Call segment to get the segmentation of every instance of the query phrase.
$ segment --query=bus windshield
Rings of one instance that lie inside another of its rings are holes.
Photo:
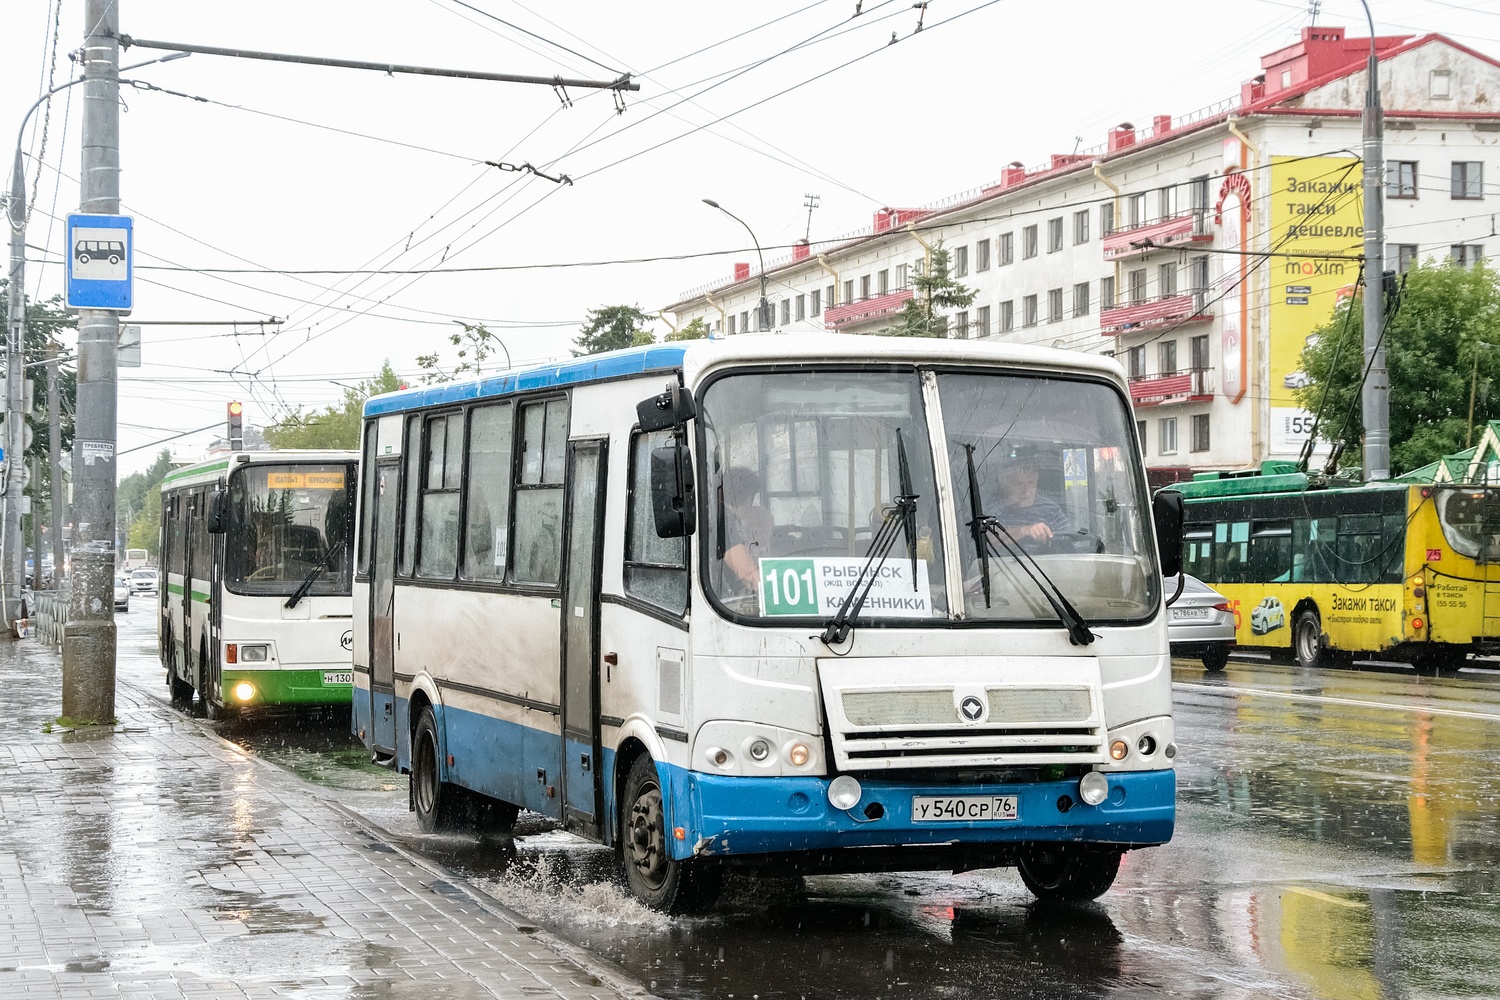
[[[705,434],[707,509],[705,568],[707,588],[729,612],[746,617],[833,617],[858,578],[870,545],[908,483],[916,498],[909,539],[904,522],[886,561],[871,570],[876,578],[856,620],[929,618],[947,615],[934,468],[918,378],[910,370],[747,373],[717,379],[705,390],[702,419]]]
[[[312,574],[318,573],[306,593],[310,596],[351,594],[351,550],[354,477],[348,464],[251,465],[235,471],[229,482],[229,522],[226,535],[226,583],[235,593],[263,595],[293,594]]]
[[[1149,515],[1126,408],[1118,392],[1099,382],[1003,373],[940,373],[938,380],[957,517],[966,613],[977,619],[1034,621],[1055,619],[1058,615],[1027,568],[1035,563],[1089,622],[1141,620],[1155,613],[1160,585],[1146,525]],[[974,532],[975,513],[997,522],[1003,545],[980,547],[984,534]]]

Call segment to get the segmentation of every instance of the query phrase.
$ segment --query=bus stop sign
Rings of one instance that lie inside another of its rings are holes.
[[[130,216],[69,214],[67,221],[66,303],[69,308],[106,310],[127,312],[133,308],[133,220]]]

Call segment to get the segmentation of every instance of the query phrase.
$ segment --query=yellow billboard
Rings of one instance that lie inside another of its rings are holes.
[[[1329,320],[1337,303],[1352,291],[1358,276],[1364,234],[1360,159],[1352,157],[1272,157],[1270,205],[1270,258],[1265,266],[1269,279],[1269,363],[1270,451],[1274,457],[1296,457],[1311,431],[1312,415],[1295,403],[1294,391],[1307,383],[1299,359],[1310,335]],[[1358,330],[1351,332],[1356,350],[1360,341]]]

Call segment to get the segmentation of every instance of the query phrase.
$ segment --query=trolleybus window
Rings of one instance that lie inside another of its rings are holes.
[[[918,376],[912,372],[811,372],[805,371],[732,375],[718,380],[705,389],[702,420],[706,437],[705,480],[708,505],[704,559],[708,588],[729,611],[749,617],[833,616],[860,571],[870,545],[902,487],[903,470],[916,497],[913,525],[915,573],[905,540],[897,539],[862,609],[861,620],[929,618],[947,613],[933,465]]]
[[[1473,559],[1481,565],[1500,561],[1500,501],[1493,490],[1451,489],[1439,489],[1435,496],[1435,504],[1445,539],[1455,552]]]
[[[520,406],[519,418],[522,434],[519,475],[514,503],[515,524],[514,581],[520,583],[555,585],[560,578],[564,464],[566,444],[566,400],[558,398]]]
[[[353,482],[346,465],[255,465],[234,472],[229,481],[229,529],[226,535],[226,584],[232,592],[242,594],[291,594],[316,572],[307,592],[311,595],[345,595],[351,593]]]
[[[459,490],[461,482],[463,419],[459,412],[427,419],[426,474],[421,499],[421,533],[418,557],[418,576],[435,579],[452,579],[456,570],[458,549]]]
[[[1150,517],[1143,484],[1129,459],[1135,453],[1130,414],[1118,393],[1103,383],[1001,374],[946,373],[938,377],[964,564],[965,608],[975,618],[1032,622],[1058,616],[1030,569],[1038,566],[1088,622],[1138,620],[1156,614],[1160,587],[1146,525]],[[971,525],[976,512],[996,520],[1004,529],[991,554],[979,550]],[[978,486],[978,498],[972,497],[971,481]]]
[[[674,438],[670,430],[638,434],[633,435],[630,459],[630,505],[624,569],[624,589],[628,595],[677,614],[686,611],[688,595],[687,556],[688,542],[686,537],[662,538],[656,533],[651,504],[650,461],[653,449],[672,447]]]
[[[508,552],[512,443],[512,408],[510,403],[477,407],[471,411],[469,439],[468,491],[466,511],[464,576],[473,580],[502,580],[505,574]]]

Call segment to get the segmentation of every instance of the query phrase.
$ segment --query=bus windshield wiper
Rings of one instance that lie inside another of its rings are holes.
[[[892,506],[886,509],[884,521],[869,545],[865,562],[836,614],[831,618],[820,636],[824,643],[831,646],[843,642],[852,626],[852,620],[857,617],[900,531],[904,533],[911,565],[913,590],[917,591],[916,502],[919,497],[913,493],[909,466],[900,429],[896,431],[899,484],[902,492],[894,498]]]
[[[989,572],[989,556],[1001,557],[994,546],[997,541],[1034,582],[1068,632],[1072,645],[1089,645],[1096,639],[1087,623],[1057,585],[996,517],[984,513],[981,507],[972,445],[965,445],[971,514],[970,528],[974,536],[981,566],[982,584],[986,607],[990,607],[991,591]]]
[[[329,563],[344,547],[344,540],[340,539],[337,543],[326,552],[323,558],[308,574],[286,602],[283,607],[290,609],[295,607],[306,595],[316,581],[327,568]]]

